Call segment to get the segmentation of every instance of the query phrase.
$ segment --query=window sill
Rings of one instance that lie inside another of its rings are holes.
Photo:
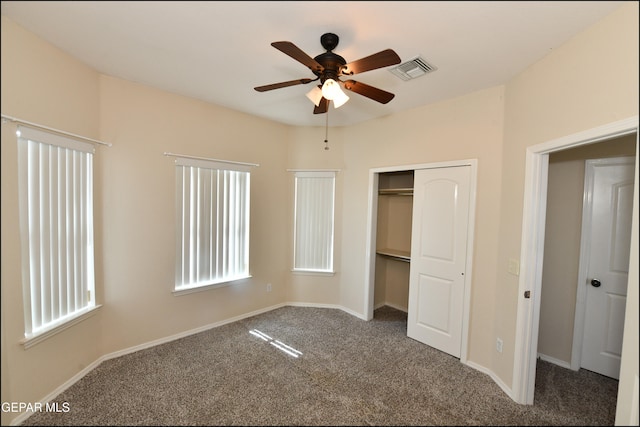
[[[191,287],[185,287],[173,290],[173,296],[179,296],[219,288],[233,285],[237,283],[251,278],[251,275],[248,275],[227,279],[223,281],[193,286]]]
[[[96,314],[101,305],[96,305],[66,320],[62,323],[39,332],[29,337],[26,337],[19,342],[25,350],[30,348],[43,341],[65,330],[70,327],[83,321],[91,317]]]
[[[292,273],[298,275],[304,275],[325,276],[333,276],[335,275],[335,271],[329,271],[311,270],[295,269],[291,269]]]

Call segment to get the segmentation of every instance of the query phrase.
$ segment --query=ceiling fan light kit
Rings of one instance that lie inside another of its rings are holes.
[[[316,106],[316,107],[319,106],[321,101],[323,97],[323,92],[322,94],[321,86],[316,86],[310,90],[306,95]]]
[[[339,85],[335,80],[331,79],[326,79],[322,86],[321,93],[326,99],[334,101],[334,107],[337,108],[344,104],[349,98],[342,90]]]
[[[340,91],[334,98],[333,100],[334,108],[338,108],[346,103],[349,99],[349,98],[344,92]]]
[[[333,33],[326,33],[321,36],[321,44],[326,51],[313,58],[289,41],[280,41],[271,43],[272,46],[309,68],[316,77],[314,79],[306,78],[256,87],[254,89],[259,92],[267,91],[307,83],[320,80],[321,85],[314,87],[306,95],[315,105],[313,114],[320,114],[327,113],[330,100],[334,102],[334,108],[338,108],[348,101],[349,97],[342,90],[341,85],[346,91],[351,91],[383,104],[388,103],[396,95],[369,85],[351,80],[341,81],[340,77],[349,76],[401,63],[400,57],[391,49],[387,49],[374,54],[349,63],[341,56],[333,52],[339,42],[339,37]]]

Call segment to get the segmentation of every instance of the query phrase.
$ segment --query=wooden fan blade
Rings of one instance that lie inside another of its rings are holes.
[[[388,49],[355,61],[348,63],[342,71],[342,74],[347,75],[351,75],[360,73],[397,64],[401,62],[400,57],[391,49]]]
[[[259,92],[263,92],[275,89],[302,84],[306,84],[314,80],[306,78],[304,78],[306,79],[301,79],[284,82],[267,85],[256,87],[254,89]]]
[[[320,102],[318,106],[315,107],[313,113],[316,114],[322,114],[327,112],[329,105],[329,100],[323,97]]]
[[[314,72],[322,72],[324,69],[324,67],[311,57],[291,42],[285,41],[279,41],[271,43],[272,46],[286,54],[309,68]]]
[[[344,81],[344,88],[364,96],[381,103],[386,104],[394,98],[394,94],[374,87],[363,83],[352,80]]]

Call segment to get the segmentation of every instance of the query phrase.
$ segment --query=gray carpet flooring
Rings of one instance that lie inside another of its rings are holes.
[[[584,370],[575,372],[538,360],[534,405],[517,405],[487,375],[460,363],[458,359],[406,337],[406,313],[386,307],[376,310],[373,321],[366,322],[334,308],[283,307],[269,312],[104,362],[56,398],[54,402],[67,402],[70,410],[65,413],[37,413],[28,418],[22,425],[415,425],[614,425],[618,381]]]

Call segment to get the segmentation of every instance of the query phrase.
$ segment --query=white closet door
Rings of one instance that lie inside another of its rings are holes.
[[[460,357],[464,311],[464,298],[466,254],[467,250],[470,191],[470,166],[451,167],[416,170],[414,180],[413,213],[407,336],[459,358]]]

